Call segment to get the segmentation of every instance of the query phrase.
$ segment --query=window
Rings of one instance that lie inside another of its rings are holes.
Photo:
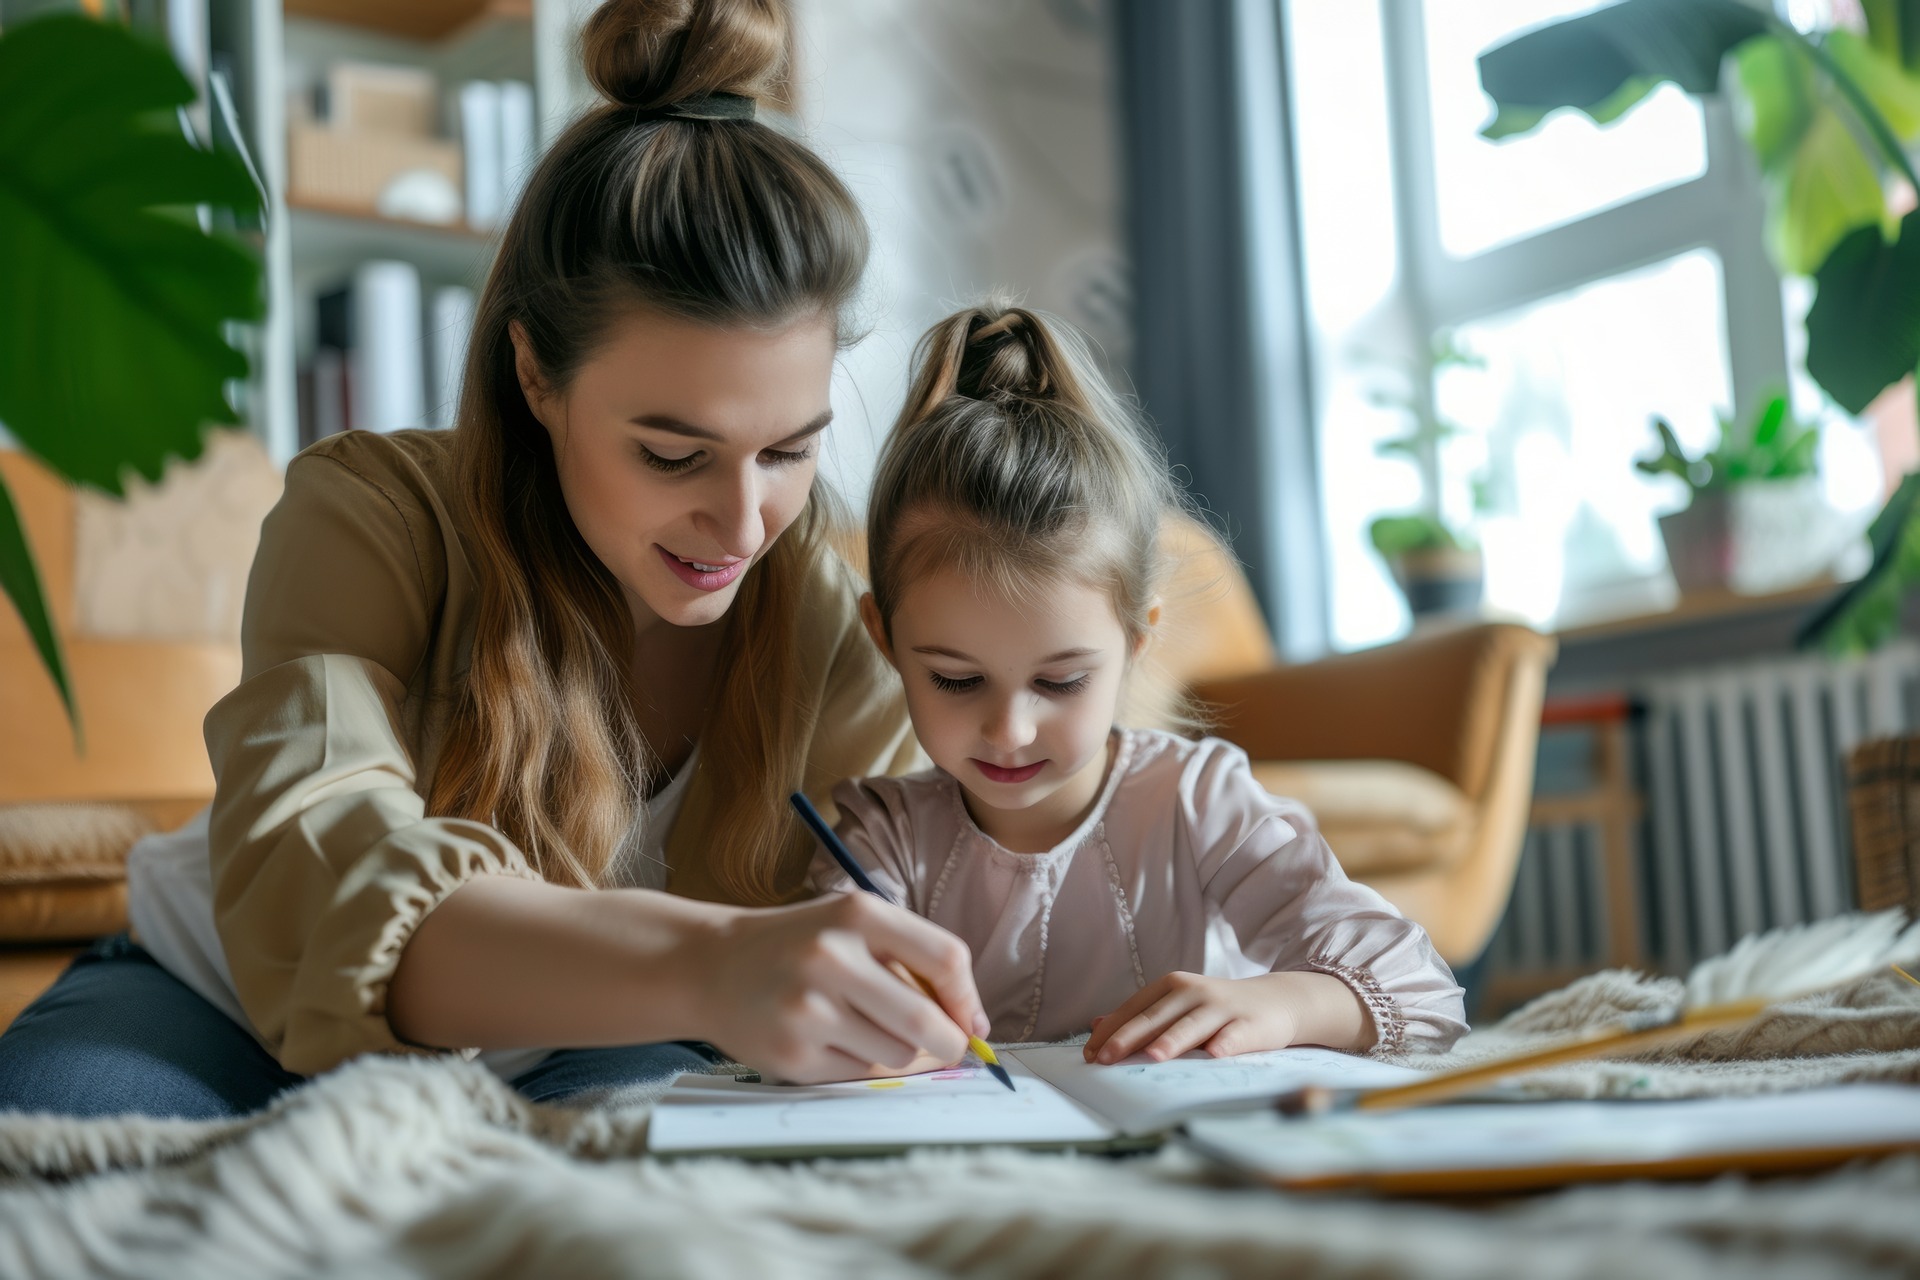
[[[1568,113],[1524,138],[1492,144],[1477,135],[1493,111],[1478,86],[1477,54],[1526,28],[1593,7],[1589,0],[1284,0],[1309,321],[1314,336],[1319,455],[1328,544],[1333,644],[1345,649],[1388,640],[1408,627],[1406,607],[1367,537],[1373,518],[1417,506],[1430,485],[1448,522],[1468,528],[1485,550],[1487,606],[1549,626],[1660,608],[1675,597],[1655,521],[1684,495],[1631,467],[1652,442],[1651,415],[1665,416],[1690,448],[1708,443],[1720,414],[1750,415],[1769,391],[1790,386],[1801,412],[1819,412],[1818,392],[1791,374],[1788,323],[1806,303],[1788,296],[1766,257],[1756,168],[1724,102],[1701,103],[1668,86],[1609,128]],[[1857,427],[1836,413],[1823,454],[1830,499],[1866,518],[1879,497],[1879,466]],[[1461,430],[1421,465],[1375,452],[1409,423],[1394,401],[1414,401]],[[1436,341],[1448,337],[1478,363],[1431,368]]]
[[[1487,597],[1527,617],[1551,619],[1569,602],[1586,615],[1643,611],[1668,604],[1659,574],[1666,564],[1654,521],[1663,493],[1633,469],[1633,459],[1645,450],[1645,425],[1654,414],[1666,415],[1689,450],[1709,445],[1715,428],[1712,407],[1729,403],[1727,343],[1719,318],[1724,291],[1720,262],[1707,250],[1695,250],[1643,269],[1617,275],[1457,327],[1456,342],[1484,361],[1484,367],[1446,369],[1436,379],[1435,400],[1442,419],[1480,427],[1442,460],[1457,469],[1442,474],[1442,493],[1460,493],[1477,479],[1485,497],[1477,531],[1484,551]],[[1471,509],[1448,514],[1471,519]]]

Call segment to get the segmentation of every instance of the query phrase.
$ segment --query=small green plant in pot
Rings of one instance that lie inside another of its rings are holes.
[[[1380,516],[1369,525],[1370,542],[1386,564],[1416,617],[1439,612],[1463,612],[1477,607],[1482,597],[1483,563],[1479,546],[1467,531],[1448,521],[1442,512],[1440,453],[1446,442],[1468,433],[1437,415],[1430,392],[1421,395],[1414,386],[1431,387],[1433,376],[1450,367],[1483,368],[1485,362],[1457,344],[1451,331],[1437,333],[1427,360],[1419,369],[1398,370],[1409,386],[1376,390],[1371,396],[1373,403],[1402,413],[1410,423],[1405,433],[1381,442],[1375,450],[1382,457],[1399,457],[1413,464],[1422,479],[1423,499],[1418,510]],[[1476,484],[1475,501],[1478,510],[1480,495]]]
[[[1415,616],[1471,610],[1480,603],[1484,570],[1478,547],[1448,527],[1439,517],[1425,513],[1389,515],[1375,519],[1370,526],[1371,542],[1387,564]]]
[[[1676,583],[1686,593],[1716,590],[1769,590],[1812,575],[1825,566],[1820,557],[1833,550],[1818,476],[1819,423],[1798,421],[1784,396],[1775,395],[1747,428],[1721,418],[1719,439],[1710,450],[1690,457],[1665,419],[1654,419],[1661,448],[1634,465],[1646,475],[1676,477],[1689,488],[1689,505],[1660,519],[1661,532]]]

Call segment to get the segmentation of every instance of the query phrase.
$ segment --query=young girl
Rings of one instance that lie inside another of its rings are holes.
[[[880,459],[869,515],[870,594],[861,602],[868,633],[903,678],[912,725],[936,769],[907,777],[846,782],[836,793],[842,839],[883,890],[970,944],[977,986],[998,1040],[1055,1040],[1091,1030],[1087,1059],[1111,1063],[1136,1052],[1161,1060],[1199,1047],[1217,1056],[1305,1043],[1380,1054],[1447,1047],[1464,1031],[1462,993],[1423,932],[1372,890],[1347,879],[1304,808],[1266,793],[1232,744],[1115,726],[1125,680],[1157,624],[1160,523],[1178,501],[1163,462],[1065,327],[1022,309],[990,305],[951,316],[924,338],[909,402]],[[847,888],[845,876],[823,854],[814,881],[823,888]]]

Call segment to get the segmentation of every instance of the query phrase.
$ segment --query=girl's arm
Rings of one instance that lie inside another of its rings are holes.
[[[1322,972],[1293,970],[1236,979],[1184,972],[1171,973],[1142,988],[1111,1014],[1096,1020],[1083,1052],[1086,1060],[1111,1064],[1137,1052],[1161,1061],[1200,1047],[1219,1057],[1305,1044],[1358,1053],[1373,1046],[1376,1031],[1365,1007],[1346,983]]]
[[[1253,777],[1242,752],[1223,742],[1207,742],[1190,759],[1180,786],[1183,834],[1194,856],[1210,914],[1225,923],[1240,944],[1239,974],[1254,966],[1270,972],[1256,976],[1173,974],[1153,982],[1099,1024],[1087,1047],[1088,1058],[1111,1062],[1136,1051],[1171,1057],[1198,1046],[1220,1055],[1303,1043],[1386,1054],[1447,1047],[1466,1030],[1461,990],[1419,926],[1403,917],[1376,892],[1347,878],[1304,808],[1268,794]]]
[[[923,1059],[954,1062],[966,1051],[964,1027],[985,1030],[965,947],[937,926],[863,895],[835,895],[794,906],[760,910],[721,907],[645,890],[581,891],[531,881],[488,876],[457,889],[419,924],[390,983],[388,1018],[397,1035],[423,1046],[605,1045],[683,1039],[702,1040],[778,1078],[796,1081],[838,1079],[906,1069]],[[932,981],[942,997],[938,1005],[894,976],[886,962],[896,960]]]

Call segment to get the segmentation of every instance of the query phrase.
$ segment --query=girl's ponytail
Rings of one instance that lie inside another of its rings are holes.
[[[900,423],[905,426],[928,419],[941,404],[956,396],[987,403],[1056,403],[1073,412],[1095,416],[1117,409],[1118,401],[1089,392],[1088,354],[1063,342],[1058,320],[1050,325],[1040,314],[996,299],[949,316],[924,335],[916,355],[917,372]]]
[[[888,620],[908,583],[937,568],[955,567],[1015,593],[1043,578],[1069,576],[1104,585],[1129,633],[1145,634],[1159,576],[1158,529],[1178,501],[1163,458],[1132,409],[1109,389],[1081,338],[1061,321],[995,299],[946,318],[927,332],[916,352],[916,371],[903,412],[882,453],[869,504],[869,561],[872,586],[882,619]]]

